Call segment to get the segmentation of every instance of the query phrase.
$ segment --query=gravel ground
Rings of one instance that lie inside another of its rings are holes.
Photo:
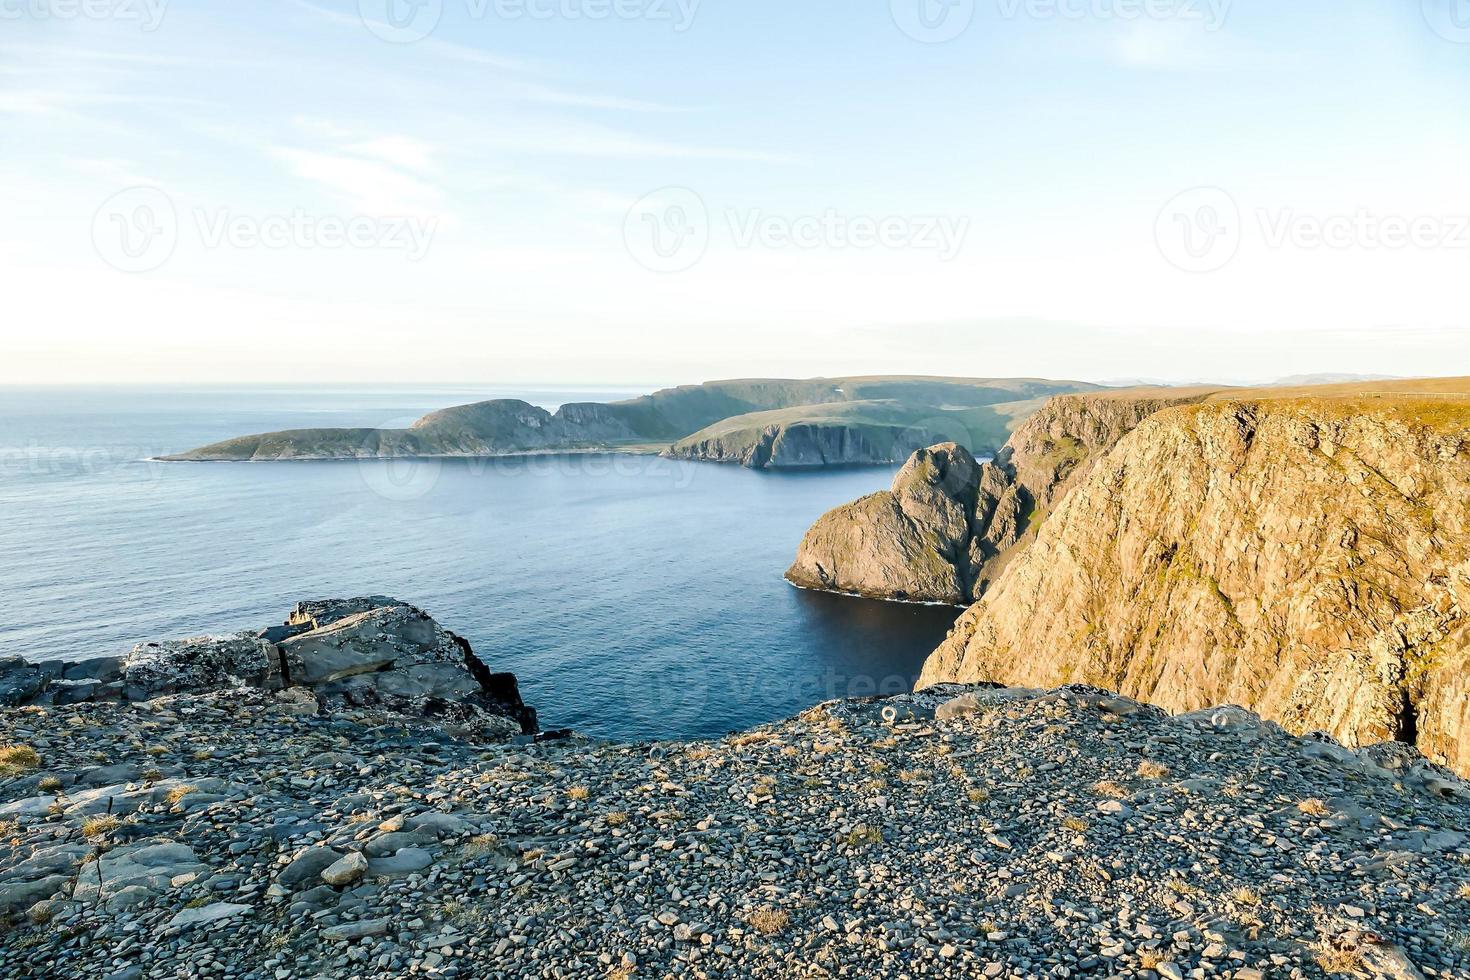
[[[0,711],[0,866],[0,909],[9,909],[0,949],[0,975],[79,978],[669,977],[1470,977],[1470,806],[1463,784],[1403,750],[1351,753],[1327,741],[1294,738],[1236,708],[1170,719],[1155,709],[1083,687],[1044,693],[950,688],[885,701],[832,702],[785,722],[709,743],[609,744],[581,740],[499,743],[381,715],[322,716],[262,692],[177,696],[132,706],[98,704]]]

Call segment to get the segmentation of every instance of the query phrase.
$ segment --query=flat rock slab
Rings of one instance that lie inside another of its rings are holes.
[[[219,902],[196,908],[187,908],[174,915],[168,922],[168,927],[181,928],[212,923],[247,914],[251,911],[251,906],[225,902]]]

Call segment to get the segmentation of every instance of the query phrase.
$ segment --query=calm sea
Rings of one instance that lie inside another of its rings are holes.
[[[618,454],[492,460],[162,464],[148,458],[245,433],[293,427],[405,425],[428,410],[488,398],[516,396],[551,409],[567,401],[611,401],[637,392],[580,389],[10,388],[0,392],[0,653],[37,659],[119,652],[142,640],[229,631],[279,622],[298,599],[385,593],[414,603],[466,638],[493,669],[515,671],[544,724],[612,738],[707,737],[786,716],[825,698],[904,691],[954,619],[955,610],[872,602],[796,591],[780,578],[805,528],[826,509],[887,485],[892,467],[784,475]]]

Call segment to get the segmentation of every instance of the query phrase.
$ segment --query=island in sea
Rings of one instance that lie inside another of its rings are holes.
[[[584,451],[660,452],[672,458],[735,463],[754,468],[792,468],[901,462],[917,449],[940,442],[953,442],[986,456],[1001,448],[1014,429],[1053,395],[1096,390],[1098,386],[1082,382],[1023,378],[959,378],[876,376],[798,380],[754,379],[721,381],[665,389],[635,399],[609,403],[572,403],[552,412],[520,400],[501,399],[453,407],[428,414],[406,429],[310,428],[242,436],[164,457],[165,461],[262,461],[435,457],[481,457]]]

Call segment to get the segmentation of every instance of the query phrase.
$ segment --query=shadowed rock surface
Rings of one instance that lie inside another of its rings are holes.
[[[116,657],[30,662],[15,658],[0,661],[0,705],[70,704],[87,701],[146,701],[166,694],[250,687],[281,693],[305,710],[377,707],[415,716],[451,715],[463,719],[475,718],[510,734],[536,731],[535,711],[522,702],[514,675],[493,673],[472,651],[467,641],[442,627],[420,609],[386,596],[298,603],[285,625],[226,636],[140,643],[128,654]]]
[[[949,443],[916,452],[890,490],[829,511],[806,534],[786,578],[801,587],[890,599],[965,604],[983,594],[1067,490],[1085,475],[1096,460],[1143,419],[1164,408],[1200,400],[1216,389],[1143,390],[1052,397],[1016,431],[993,461],[978,465],[965,449]],[[940,509],[913,506],[914,498],[936,491],[954,506]]]

